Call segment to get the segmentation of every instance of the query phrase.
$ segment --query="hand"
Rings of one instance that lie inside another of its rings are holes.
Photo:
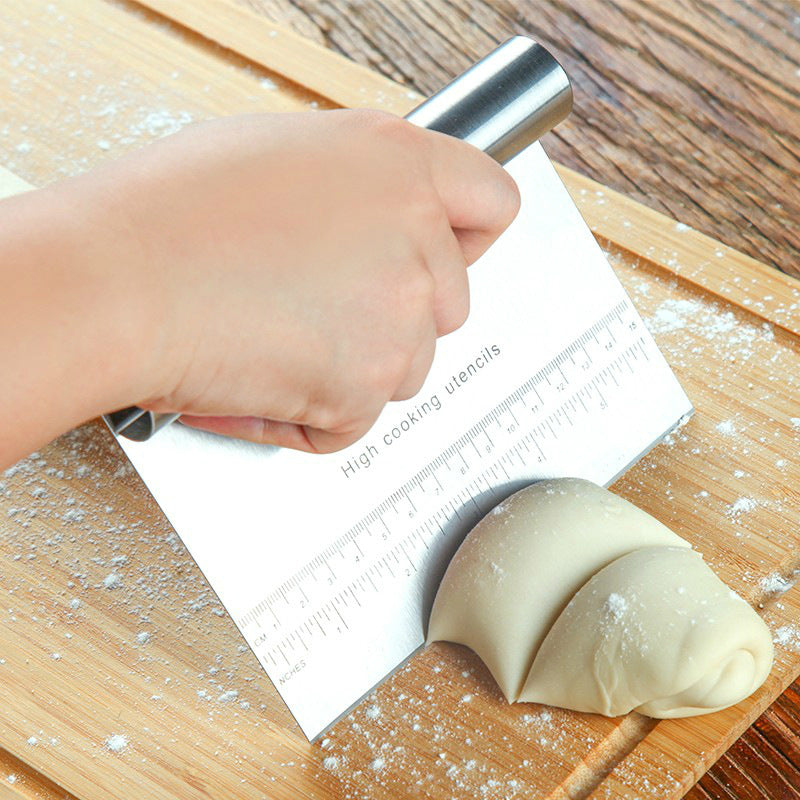
[[[128,402],[155,411],[181,412],[185,423],[242,438],[317,452],[331,452],[353,443],[369,429],[387,401],[411,398],[424,382],[434,354],[435,338],[459,328],[468,314],[467,265],[477,259],[515,217],[519,201],[514,181],[499,165],[470,145],[380,112],[329,111],[312,113],[241,116],[201,123],[61,186],[94,222],[92,259],[104,258],[118,289],[115,296],[121,326],[133,334],[127,348]]]

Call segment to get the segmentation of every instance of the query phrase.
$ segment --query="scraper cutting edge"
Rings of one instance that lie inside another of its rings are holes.
[[[472,144],[504,164],[567,117],[572,107],[572,92],[568,77],[556,59],[540,44],[524,36],[515,36],[505,42],[407,115],[406,119],[419,126],[457,137]],[[133,406],[105,415],[104,419],[114,433],[136,441],[144,441],[181,415],[172,413],[159,414]]]

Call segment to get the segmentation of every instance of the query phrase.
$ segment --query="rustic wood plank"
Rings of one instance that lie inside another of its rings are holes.
[[[501,40],[514,33],[529,33],[554,51],[573,79],[577,103],[571,118],[543,141],[552,158],[765,262],[796,275],[800,274],[800,125],[800,16],[795,2],[773,0],[753,4],[716,0],[688,0],[658,4],[643,0],[581,2],[577,0],[524,1],[450,0],[442,3],[344,0],[239,0],[244,5],[406,85],[428,95]]]

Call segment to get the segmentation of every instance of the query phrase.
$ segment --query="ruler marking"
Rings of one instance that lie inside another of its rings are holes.
[[[634,374],[639,360],[649,361],[646,342],[624,315],[635,310],[625,299],[588,328],[418,470],[397,489],[376,504],[323,551],[298,570],[241,618],[244,624],[260,623],[261,614],[270,613],[275,623],[269,627],[280,631],[299,622],[290,597],[302,597],[304,608],[313,604],[311,590],[315,585],[328,594],[345,580],[350,581],[347,591],[359,607],[363,607],[355,591],[382,591],[375,579],[399,578],[389,559],[399,568],[398,552],[404,556],[413,570],[418,571],[405,546],[416,547],[415,538],[427,549],[434,536],[446,535],[443,523],[457,522],[485,512],[472,493],[479,495],[483,484],[494,494],[490,478],[511,480],[507,466],[517,461],[527,468],[526,452],[541,464],[548,460],[541,440],[558,441],[557,429],[575,426],[574,415],[591,413],[588,402],[597,397],[603,410],[609,403],[601,388],[613,384],[620,388],[623,376]],[[328,609],[333,610],[346,630],[351,630],[338,607],[341,602],[351,613],[356,610],[341,592],[330,600],[320,599],[321,606],[305,622],[328,636],[317,614],[332,622]],[[419,499],[431,496],[429,479],[435,485],[434,496],[441,497],[439,509],[425,512],[425,519],[404,537],[401,532],[410,514],[400,508],[422,511]],[[497,447],[493,425],[506,437],[515,437],[515,443],[496,455],[492,464],[480,471],[480,461]],[[351,566],[341,580],[331,567],[330,558],[336,553]],[[455,488],[447,475],[454,473],[459,477],[474,474],[465,489],[448,498]],[[553,410],[554,392],[561,392],[578,379],[583,383]],[[288,606],[294,621],[280,619],[273,605],[278,599]],[[369,541],[388,549],[381,555],[362,548],[361,541]],[[285,638],[273,651],[289,663],[282,646],[293,647],[291,638]],[[464,455],[467,447],[472,447],[478,459],[471,466]],[[352,543],[359,556],[347,558],[346,545]],[[381,524],[381,536],[374,540],[373,524]],[[391,511],[398,518],[389,525],[384,515]],[[483,453],[476,440],[481,435],[487,440]],[[329,576],[320,582],[319,568],[327,568]],[[524,408],[528,429],[517,415]],[[454,471],[451,461],[460,458],[461,465]],[[593,350],[600,354],[601,370],[595,366],[598,359]],[[297,625],[297,640],[305,647]],[[562,381],[555,387],[551,376]],[[613,325],[622,329],[615,335]],[[510,417],[514,426],[503,421]],[[528,398],[537,401],[529,407]],[[630,337],[624,343],[621,334]]]

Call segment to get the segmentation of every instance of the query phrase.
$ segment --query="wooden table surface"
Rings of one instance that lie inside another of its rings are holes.
[[[550,157],[787,273],[800,275],[800,4],[778,0],[683,0],[657,3],[652,0],[512,0],[461,0],[396,2],[392,0],[242,0],[267,17],[428,95],[508,36],[526,32],[550,48],[568,71],[575,89],[575,109],[568,120],[544,140]],[[799,680],[744,734],[687,796],[690,800],[770,798],[788,800],[800,797],[800,684]]]
[[[800,6],[791,3],[718,0],[667,3],[593,0],[507,0],[492,4],[474,0],[435,0],[400,3],[390,0],[240,0],[266,16],[427,94],[511,33],[529,33],[551,48],[570,73],[577,93],[574,115],[544,142],[551,157],[786,272],[800,277],[800,227],[796,223],[800,209],[800,91]],[[795,684],[759,719],[687,796],[691,798],[800,798],[800,685]],[[25,766],[0,751],[0,771],[23,773]],[[43,782],[41,796],[56,796],[58,789]]]

